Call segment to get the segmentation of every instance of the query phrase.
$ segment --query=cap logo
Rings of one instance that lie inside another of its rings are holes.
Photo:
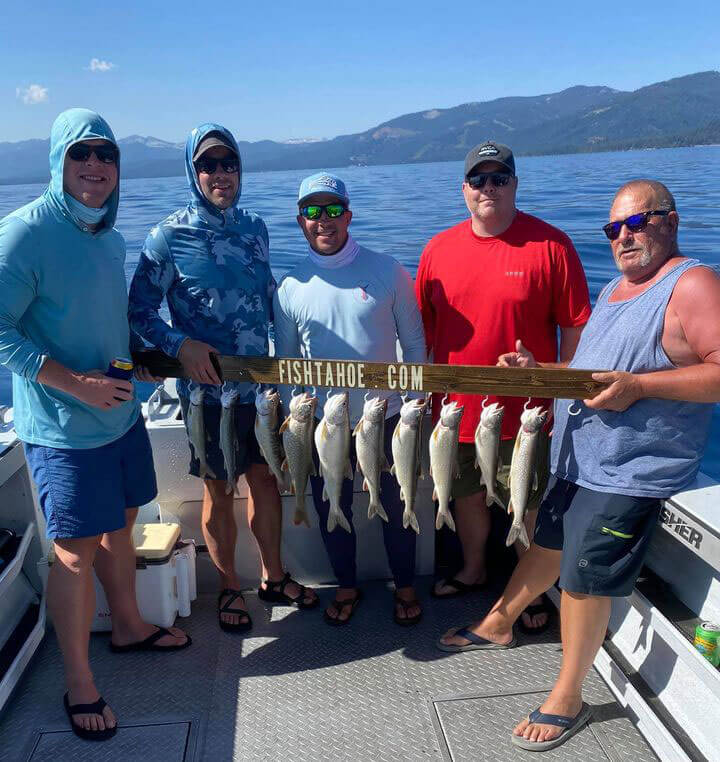
[[[498,149],[494,145],[488,144],[481,147],[478,152],[477,156],[494,156],[500,153]]]
[[[333,188],[333,189],[337,189],[338,185],[336,180],[329,176],[325,175],[318,178],[314,181],[313,185],[322,185]]]

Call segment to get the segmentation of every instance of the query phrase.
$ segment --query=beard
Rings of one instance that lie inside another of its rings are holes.
[[[616,264],[619,271],[623,272],[627,267],[624,268],[621,263],[623,254],[629,251],[639,252],[639,256],[635,263],[632,265],[632,269],[645,268],[652,262],[652,256],[646,247],[633,246],[620,250],[615,258]]]

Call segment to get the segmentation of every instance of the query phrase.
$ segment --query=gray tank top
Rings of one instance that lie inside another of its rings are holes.
[[[555,404],[555,421],[551,450],[551,470],[558,477],[594,490],[636,496],[666,498],[689,486],[696,475],[709,433],[714,404],[683,402],[646,397],[622,412],[591,410],[578,401],[572,405],[582,410],[576,417],[568,414],[569,400],[557,400]],[[590,369],[604,368],[640,373],[675,368],[661,346],[666,308],[677,281],[686,271],[701,264],[697,259],[689,259],[680,263],[644,292],[631,299],[613,303],[608,301],[622,278],[616,278],[604,288],[584,330],[570,367]]]

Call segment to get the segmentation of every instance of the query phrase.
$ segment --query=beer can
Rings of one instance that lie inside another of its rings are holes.
[[[132,360],[127,358],[115,358],[110,363],[106,372],[106,375],[112,378],[126,380],[130,380],[133,376],[133,372],[134,366]]]
[[[694,646],[713,666],[718,667],[720,664],[720,626],[714,624],[710,622],[703,622],[697,626],[695,631]]]

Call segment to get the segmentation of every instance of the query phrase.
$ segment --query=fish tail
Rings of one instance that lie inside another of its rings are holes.
[[[368,519],[378,516],[387,523],[389,521],[388,517],[382,505],[376,495],[375,497],[370,500],[368,510]]]
[[[331,505],[328,517],[327,528],[328,532],[332,532],[339,526],[350,534],[352,531],[347,519],[340,509]]]
[[[524,523],[521,521],[516,523],[514,521],[511,526],[506,539],[506,546],[511,546],[517,539],[526,548],[528,548],[530,543]]]
[[[403,513],[403,526],[406,530],[410,526],[417,534],[421,533],[416,515],[409,507],[406,507]]]
[[[293,521],[296,526],[303,524],[309,528],[310,524],[309,517],[305,508],[304,499],[301,506],[296,504],[296,509],[294,515]]]
[[[456,531],[455,523],[452,516],[449,511],[445,508],[440,508],[437,513],[435,526],[437,530],[441,529],[443,525],[447,525],[452,531]]]
[[[497,505],[502,509],[507,512],[508,508],[502,501],[494,491],[487,489],[486,492],[486,504],[489,508],[493,503]]]

